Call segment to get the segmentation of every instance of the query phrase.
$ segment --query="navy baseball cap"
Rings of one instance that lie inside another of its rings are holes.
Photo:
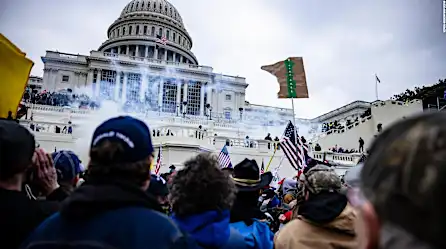
[[[58,180],[62,180],[67,181],[73,180],[77,175],[83,172],[84,168],[81,163],[81,161],[77,155],[73,151],[61,150],[63,151],[58,151],[51,154],[57,173]]]
[[[154,150],[152,143],[150,129],[143,121],[129,116],[119,116],[108,120],[99,125],[94,132],[92,137],[91,148],[98,147],[103,141],[112,141],[121,144],[124,149],[124,153],[115,159],[125,163],[133,163],[144,159],[153,154]]]

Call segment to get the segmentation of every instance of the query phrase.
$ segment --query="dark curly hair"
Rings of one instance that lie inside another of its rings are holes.
[[[170,191],[170,199],[173,211],[178,216],[185,216],[202,213],[207,211],[216,210],[227,210],[231,208],[236,196],[236,187],[231,177],[220,170],[219,164],[216,156],[210,153],[202,153],[184,163],[185,167],[177,173],[173,180]]]

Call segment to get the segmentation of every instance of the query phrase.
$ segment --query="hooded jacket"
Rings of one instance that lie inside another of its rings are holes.
[[[276,249],[290,249],[294,248],[305,249],[334,249],[338,248],[355,249],[359,246],[354,228],[354,223],[356,216],[354,209],[349,205],[345,196],[337,193],[323,193],[312,197],[297,208],[297,218],[293,219],[283,227],[275,237],[274,244]]]
[[[24,248],[56,248],[65,246],[83,246],[83,248],[126,248],[130,249],[145,248],[169,249],[174,248],[196,248],[195,244],[166,216],[161,213],[161,209],[156,200],[135,186],[119,183],[112,183],[102,182],[90,183],[86,182],[71,195],[62,205],[61,211],[44,221],[21,247]]]

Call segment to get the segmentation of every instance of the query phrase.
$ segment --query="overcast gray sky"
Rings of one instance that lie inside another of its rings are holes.
[[[212,66],[215,72],[246,77],[249,85],[245,99],[251,103],[287,107],[291,107],[291,100],[277,100],[278,87],[274,77],[259,69],[263,65],[273,63],[291,56],[303,56],[308,80],[310,98],[296,101],[296,113],[301,117],[314,117],[356,100],[371,101],[375,99],[375,88],[374,73],[378,74],[382,82],[379,87],[380,99],[386,99],[411,87],[437,83],[439,78],[446,78],[446,34],[442,34],[442,0],[340,0],[334,1],[318,0],[169,0],[178,9],[193,40],[193,51],[202,65]],[[71,53],[89,54],[89,50],[96,50],[106,38],[106,29],[118,16],[129,0],[0,0],[0,31],[21,48],[36,63],[31,74],[43,76],[43,65],[40,59],[47,49]]]

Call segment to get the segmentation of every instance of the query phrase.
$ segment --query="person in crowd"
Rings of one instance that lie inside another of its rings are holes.
[[[42,200],[38,201],[26,194],[31,192],[27,184],[32,180],[39,186],[44,195],[53,199],[51,196],[58,191],[57,176],[50,156],[40,149],[35,148],[36,143],[34,137],[29,130],[13,121],[4,119],[0,119],[0,222],[5,229],[2,232],[2,248],[17,248],[44,219],[58,210],[59,206],[58,202]]]
[[[99,125],[93,133],[89,155],[88,180],[67,199],[59,212],[43,222],[21,247],[30,249],[39,248],[57,248],[78,246],[84,248],[195,248],[196,246],[168,217],[164,215],[158,201],[146,193],[151,177],[150,168],[153,158],[154,149],[152,143],[150,130],[144,122],[128,116],[112,118]]]
[[[275,145],[277,148],[278,151],[280,148],[279,139],[277,135],[274,139]]]
[[[260,195],[260,190],[264,188],[270,184],[273,178],[272,173],[268,172],[261,174],[258,165],[256,161],[245,158],[244,160],[235,166],[232,174],[236,186],[238,190],[234,204],[231,210],[230,217],[231,225],[239,231],[245,236],[245,240],[249,248],[259,248],[264,249],[273,247],[273,235],[266,223],[259,221],[267,218],[265,214],[261,212],[258,203]]]
[[[62,151],[57,151],[51,154],[54,164],[55,169],[56,167],[57,177],[58,183],[62,189],[67,193],[67,195],[71,194],[74,190],[78,183],[80,178],[79,175],[83,172],[83,167],[79,158],[73,151],[65,150],[60,150]]]
[[[151,195],[156,198],[156,199],[161,206],[163,210],[163,211],[166,215],[170,215],[171,211],[169,202],[168,198],[169,192],[167,184],[167,182],[163,177],[152,174],[149,186],[147,193]]]
[[[444,231],[446,231],[446,203],[444,199],[444,194],[446,179],[446,125],[446,114],[442,112],[435,112],[407,118],[395,124],[382,132],[372,144],[369,155],[360,173],[360,187],[349,193],[349,199],[359,211],[360,219],[358,233],[363,243],[359,248],[378,249],[392,249],[396,248],[423,249],[446,248],[446,239]]]
[[[230,209],[235,199],[236,189],[233,181],[230,176],[223,174],[219,167],[218,159],[210,153],[202,153],[184,163],[184,168],[178,172],[173,181],[171,188],[171,194],[170,198],[172,205],[173,214],[172,218],[179,226],[179,227],[187,232],[196,240],[198,244],[204,248],[246,248],[244,239],[238,231],[230,227]]]
[[[339,192],[342,186],[341,181],[334,170],[324,165],[317,165],[308,170],[305,174],[301,174],[300,178],[303,182],[303,190],[300,192],[304,200],[296,207],[297,217],[288,223],[280,230],[276,236],[274,244],[277,249],[295,248],[304,249],[331,249],[339,248],[354,249],[358,248],[358,243],[354,226],[356,216],[353,208],[348,203],[346,196]]]
[[[358,141],[359,143],[359,150],[360,154],[362,152],[364,152],[364,143],[365,143],[363,139],[362,138],[361,136]]]
[[[271,135],[269,132],[266,137],[265,136],[264,140],[271,141],[272,141]],[[268,143],[268,149],[272,148],[271,147],[271,143]]]
[[[315,151],[321,151],[322,150],[321,146],[317,143],[315,146]]]

